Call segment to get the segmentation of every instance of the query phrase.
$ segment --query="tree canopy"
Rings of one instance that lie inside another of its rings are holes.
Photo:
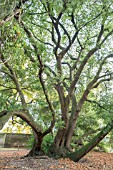
[[[41,151],[41,145],[45,136],[50,133],[53,133],[53,145],[55,149],[51,153],[59,152],[59,148],[62,148],[69,152],[69,157],[75,161],[79,160],[83,156],[100,142],[113,128],[111,117],[112,117],[112,99],[113,73],[112,69],[113,61],[113,51],[112,47],[113,31],[112,23],[113,15],[113,3],[106,0],[89,1],[89,0],[84,1],[56,0],[58,1],[39,0],[39,1],[22,0],[20,1],[8,1],[8,5],[4,0],[2,5],[4,12],[0,17],[0,22],[1,26],[0,31],[1,36],[0,41],[0,92],[0,111],[1,130],[10,117],[15,116],[19,117],[30,125],[33,130],[35,138],[34,148],[31,150],[30,154],[37,154]],[[71,155],[71,142],[76,140],[78,128],[80,132],[94,131],[99,132],[89,143],[80,150]],[[65,152],[66,151],[62,150],[61,155]],[[98,124],[100,120],[101,125]]]

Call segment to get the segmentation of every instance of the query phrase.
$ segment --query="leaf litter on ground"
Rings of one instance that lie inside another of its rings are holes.
[[[45,158],[32,157],[28,157],[22,158],[24,156],[28,153],[28,150],[24,149],[21,149],[17,150],[0,150],[0,170],[113,170],[113,153],[96,152],[92,151],[89,153],[79,161],[78,162],[74,162],[71,160],[67,158],[63,159],[63,158],[57,160],[50,158],[46,156]]]

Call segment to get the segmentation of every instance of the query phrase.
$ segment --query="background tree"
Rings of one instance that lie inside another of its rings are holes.
[[[102,96],[98,94],[99,90],[94,90],[106,86],[111,87],[112,83],[112,68],[113,60],[112,45],[111,43],[113,34],[112,23],[112,2],[106,1],[85,1],[76,2],[59,0],[55,2],[53,1],[41,0],[39,1],[23,1],[14,7],[20,9],[8,23],[3,19],[1,23],[4,24],[1,29],[1,78],[3,82],[1,86],[2,93],[1,98],[2,98],[1,119],[4,124],[9,117],[15,115],[20,117],[31,126],[35,134],[36,140],[36,144],[30,153],[35,154],[39,151],[41,151],[41,146],[44,136],[51,132],[54,127],[55,134],[52,151],[50,152],[54,153],[59,151],[64,148],[66,150],[71,151],[70,145],[74,133],[76,133],[76,123],[79,118],[79,114],[86,108],[85,102],[98,103],[98,95],[104,104],[103,96],[105,96],[104,88],[102,88]],[[74,154],[74,160],[77,161],[79,159],[89,151],[103,139],[112,129],[112,123],[110,122],[86,147],[79,151],[79,156],[75,159],[77,153]],[[46,124],[46,131],[44,128],[43,120]],[[40,127],[39,119],[41,115],[41,125]],[[55,126],[55,122],[59,121],[60,123]],[[41,109],[45,113],[38,113]],[[64,155],[64,150],[60,153]],[[71,159],[73,156],[71,153]]]

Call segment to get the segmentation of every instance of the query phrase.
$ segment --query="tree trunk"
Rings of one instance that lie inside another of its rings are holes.
[[[62,156],[62,155],[64,156],[66,154],[66,150],[68,153],[68,151],[72,151],[71,146],[70,148],[70,143],[73,135],[76,123],[76,119],[72,120],[74,119],[70,119],[70,120],[65,128],[59,129],[56,136],[54,140],[54,145],[53,150],[54,148],[54,151],[56,146],[56,151],[57,151],[56,155]],[[62,153],[63,150],[65,153],[63,155]],[[58,150],[59,148],[59,152]]]
[[[32,149],[30,151],[27,156],[40,156],[44,155],[44,151],[42,149],[42,144],[43,140],[42,133],[38,134],[38,137],[37,135],[34,131],[34,141]]]
[[[41,127],[37,124],[34,121],[32,117],[27,110],[17,110],[9,112],[7,110],[3,110],[5,111],[0,112],[0,130],[2,129],[5,124],[9,119],[10,117],[15,116],[19,117],[27,123],[28,123],[29,126],[33,129],[34,135],[34,142],[33,147],[27,156],[41,155],[45,154],[44,153],[41,148],[41,147],[43,140],[44,135],[43,134],[41,131]]]
[[[74,131],[76,125],[76,121],[79,113],[80,112],[76,110],[77,106],[77,104],[75,94],[73,94],[72,97],[72,103],[71,116],[70,117],[68,126],[65,137],[65,145],[68,150],[72,150],[71,149],[70,145],[71,141]]]
[[[71,115],[69,123],[68,128],[66,132],[65,139],[65,145],[68,150],[72,150],[71,149],[70,145],[71,141],[74,131],[75,130],[76,122],[79,112],[75,112],[75,113]]]
[[[42,144],[44,136],[45,136],[52,131],[53,126],[54,128],[55,121],[53,118],[53,122],[52,120],[51,124],[48,129],[46,129],[43,133],[41,127],[34,121],[33,117],[29,114],[28,110],[22,109],[24,110],[20,110],[10,111],[4,110],[1,112],[0,113],[0,130],[2,129],[5,124],[9,119],[10,117],[15,116],[19,117],[27,123],[32,129],[34,133],[34,143],[32,148],[30,152],[26,156],[44,155],[44,153],[42,149]]]
[[[66,133],[65,138],[65,147],[69,150],[71,151],[71,146],[70,145],[71,141],[74,131],[76,123],[76,121],[73,121],[71,125],[69,122],[69,126]]]
[[[79,113],[79,112],[76,111],[75,113],[75,109],[72,109],[72,111],[70,119],[65,126],[65,128],[61,129],[59,129],[54,141],[54,144],[58,150],[58,147],[61,151],[61,148],[65,148],[65,150],[70,151],[72,151],[72,149],[70,145],[71,141],[74,131],[76,124],[77,117]]]
[[[61,106],[62,118],[62,122],[63,120],[65,125],[61,128],[59,128],[55,138],[54,140],[54,144],[58,150],[59,146],[60,148],[63,147],[64,147],[65,139],[66,132],[68,128],[69,122],[68,115],[67,117],[68,113],[68,105],[66,99],[65,102],[60,102],[62,103]]]
[[[77,162],[78,161],[90,151],[105,137],[113,128],[113,122],[109,123],[108,123],[106,127],[102,129],[100,133],[99,133],[87,144],[80,149],[75,152],[67,154],[68,157],[75,162]]]
[[[64,143],[64,139],[66,131],[65,127],[64,129],[59,129],[56,136],[54,140],[54,144],[56,147],[57,148],[62,147]]]

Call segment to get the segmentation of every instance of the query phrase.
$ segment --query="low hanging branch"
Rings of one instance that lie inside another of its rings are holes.
[[[106,125],[107,126],[103,128],[90,142],[75,152],[68,154],[68,157],[75,162],[77,162],[78,161],[90,151],[105,137],[113,128],[113,119],[111,122]]]
[[[37,124],[36,124],[34,120],[31,116],[27,110],[16,110],[12,111],[2,110],[4,111],[0,112],[0,131],[2,129],[5,124],[9,119],[10,118],[14,116],[15,116],[19,117],[23,120],[34,130],[36,134],[41,133],[41,131],[42,131],[40,126]]]

